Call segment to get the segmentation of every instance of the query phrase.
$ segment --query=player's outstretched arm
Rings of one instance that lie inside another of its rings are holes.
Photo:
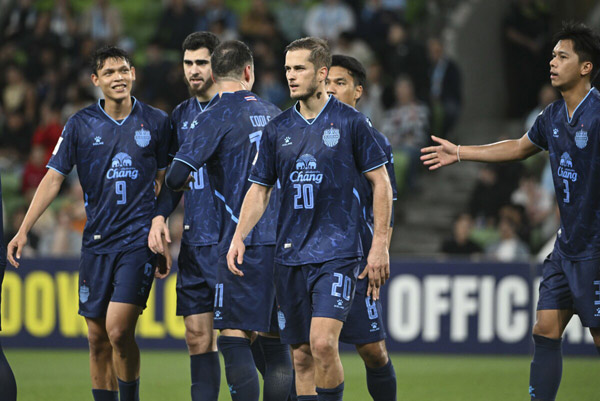
[[[485,145],[475,146],[466,146],[456,145],[451,142],[432,135],[431,138],[440,145],[420,149],[422,154],[421,159],[426,166],[429,166],[429,170],[433,170],[458,162],[467,160],[471,161],[488,162],[502,162],[518,160],[523,160],[540,151],[541,149],[534,145],[525,134],[520,139],[514,140],[507,140]]]
[[[17,260],[21,258],[21,254],[24,247],[27,243],[27,235],[35,223],[57,195],[64,180],[65,176],[52,169],[49,169],[40,183],[36,191],[28,210],[20,227],[17,233],[7,246],[7,257],[9,262],[15,267],[19,267]]]
[[[374,228],[372,245],[367,260],[367,265],[364,271],[360,274],[359,278],[363,278],[368,275],[369,279],[369,287],[367,291],[367,296],[371,296],[376,301],[379,297],[380,287],[388,280],[390,275],[389,266],[389,252],[390,220],[393,198],[388,174],[385,166],[380,167],[364,174],[370,182],[373,190],[373,202]]]
[[[160,193],[164,183],[166,174],[166,169],[162,170],[158,170],[156,174],[155,181],[155,196],[157,196],[158,197]]]
[[[235,265],[242,265],[245,251],[245,246],[243,241],[262,216],[268,205],[272,189],[271,187],[253,183],[246,194],[241,208],[239,220],[227,256],[228,269],[234,274],[238,276],[244,276],[243,272]]]

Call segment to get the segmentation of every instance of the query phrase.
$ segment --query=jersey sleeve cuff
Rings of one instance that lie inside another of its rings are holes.
[[[384,157],[372,165],[371,166],[367,166],[362,172],[363,174],[367,172],[371,171],[380,167],[388,163],[387,158]]]
[[[274,183],[270,183],[266,182],[269,180],[265,180],[259,177],[252,175],[248,178],[248,181],[264,186],[271,187],[275,186],[274,185]]]
[[[64,176],[68,176],[68,173],[66,173],[55,167],[48,165],[47,164],[46,168],[49,169],[53,170]]]
[[[532,139],[530,136],[530,132],[528,131],[526,135],[527,135],[527,137],[531,143],[540,149],[546,151],[547,149],[542,146],[541,146],[534,141]]]
[[[197,163],[196,163],[192,160],[184,156],[178,156],[180,157],[176,157],[172,160],[177,161],[179,161],[187,165],[193,169],[195,171],[199,171],[197,170],[201,167],[200,166],[196,166]]]

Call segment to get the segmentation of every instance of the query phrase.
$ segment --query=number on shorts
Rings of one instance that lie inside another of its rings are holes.
[[[343,297],[347,301],[349,301],[351,297],[352,284],[352,280],[348,277],[340,273],[335,273],[333,274],[337,281],[332,284],[331,295],[337,297]],[[339,287],[342,289],[342,293],[338,292]]]
[[[223,306],[223,283],[217,283],[215,287],[215,298],[214,307],[217,308],[222,308]]]
[[[373,320],[378,318],[378,313],[376,301],[372,300],[371,297],[365,297],[365,303],[367,308],[369,319]]]

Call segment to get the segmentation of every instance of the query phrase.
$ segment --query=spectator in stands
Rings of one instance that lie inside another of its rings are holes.
[[[340,54],[350,56],[356,58],[367,69],[374,61],[374,55],[369,45],[352,32],[348,31],[340,32],[340,34],[337,45],[332,48],[332,54]]]
[[[387,137],[395,152],[400,151],[406,154],[409,160],[405,181],[409,190],[415,189],[416,177],[420,164],[419,160],[420,154],[420,149],[427,143],[429,136],[429,110],[427,106],[416,98],[412,81],[408,76],[401,76],[396,80],[395,87],[396,102],[393,108],[387,111],[382,126],[382,131]]]
[[[385,56],[386,42],[381,39],[387,36],[391,24],[396,22],[400,19],[398,14],[383,7],[382,0],[367,0],[361,11],[359,19],[359,25],[360,29],[357,30],[357,34],[364,39],[373,49],[381,60]]]
[[[252,44],[256,41],[261,40],[268,41],[277,37],[278,33],[274,15],[270,11],[267,6],[265,0],[252,0],[250,9],[242,16],[239,27],[240,33],[244,39]]]
[[[318,37],[326,39],[335,44],[341,32],[346,31],[351,31],[355,29],[356,25],[355,17],[351,8],[346,4],[338,0],[325,0],[324,2],[316,4],[310,8],[306,17],[304,27],[305,32],[310,36]]]
[[[141,98],[145,101],[154,105],[155,101],[160,98],[165,99],[169,99],[169,92],[173,89],[166,85],[157,85],[154,83],[163,81],[174,67],[175,63],[171,62],[165,57],[163,49],[157,41],[153,41],[146,47],[147,62],[141,69],[138,79],[142,80],[137,86],[137,90],[142,93]]]
[[[24,74],[16,65],[12,64],[6,68],[5,77],[5,85],[2,91],[2,104],[6,113],[18,113],[23,115],[29,122],[33,122],[36,116],[36,103],[34,87],[26,80]]]
[[[453,228],[453,236],[443,242],[441,250],[444,253],[451,255],[472,255],[482,253],[482,248],[470,238],[471,232],[473,225],[473,220],[470,214],[466,213],[461,213],[454,219]]]
[[[33,147],[40,147],[43,155],[42,162],[45,165],[49,160],[59,138],[62,132],[63,126],[60,120],[60,111],[52,105],[48,103],[42,103],[40,111],[40,123],[33,134],[32,143]]]
[[[384,109],[382,101],[382,95],[384,90],[384,86],[381,64],[375,62],[367,68],[367,81],[368,85],[363,90],[363,94],[360,101],[357,106],[358,109],[371,119],[375,127],[382,127],[384,118]]]
[[[274,104],[283,109],[289,98],[289,91],[287,87],[281,83],[281,82],[275,69],[266,69],[261,72],[259,84],[256,91],[261,98]]]
[[[70,0],[56,0],[52,9],[50,19],[50,29],[52,33],[59,37],[61,46],[66,49],[72,47],[76,38],[77,32],[77,23],[74,11]]]
[[[443,138],[447,138],[448,135],[454,127],[460,115],[462,99],[462,83],[461,74],[458,66],[445,52],[441,39],[437,37],[432,37],[427,41],[429,58],[431,65],[429,78],[430,84],[430,97],[432,108],[432,131]]]
[[[559,99],[559,96],[555,88],[553,88],[551,84],[547,83],[540,88],[538,95],[538,104],[534,109],[530,111],[525,120],[524,131],[527,132],[532,126],[539,114],[550,104]]]
[[[545,0],[512,0],[503,24],[503,35],[505,51],[505,65],[508,94],[508,112],[510,117],[520,118],[535,105],[537,93],[542,84],[547,81],[548,59],[550,52],[549,44],[550,36],[549,12]]]
[[[276,18],[278,29],[283,35],[286,42],[290,42],[304,36],[304,23],[307,12],[305,4],[305,0],[283,0],[276,5],[274,11]]]
[[[95,41],[103,43],[116,43],[123,31],[123,24],[120,11],[115,6],[110,4],[110,0],[95,0],[83,14],[80,26],[81,34],[88,35]]]
[[[395,21],[389,28],[387,36],[387,46],[383,60],[385,61],[385,70],[391,77],[396,78],[401,75],[407,75],[413,83],[415,95],[422,101],[427,102],[429,97],[430,88],[428,75],[429,65],[424,47],[418,42],[414,40],[410,37],[408,28],[403,24]],[[388,100],[392,98],[388,92]],[[386,103],[386,99],[384,99],[384,104]]]
[[[237,37],[238,25],[237,16],[231,11],[227,7],[224,0],[207,0],[206,6],[196,26],[195,30],[200,31],[208,30],[216,34],[222,40],[224,39],[214,30],[215,26],[212,24],[217,24],[222,32],[231,35],[232,33]]]
[[[531,226],[537,226],[543,223],[550,215],[554,213],[554,191],[550,192],[546,191],[539,183],[537,179],[532,174],[526,173],[520,178],[518,189],[511,195],[511,204],[519,205],[523,207],[528,221]]]
[[[36,23],[37,17],[37,11],[33,4],[33,0],[19,0],[8,17],[8,22],[2,36],[7,39],[18,39],[25,34],[32,31]]]
[[[23,170],[21,185],[21,193],[28,205],[30,203],[37,188],[47,171],[46,167],[47,161],[44,148],[41,146],[34,146],[31,151],[28,159]]]
[[[22,164],[27,160],[31,147],[32,132],[33,128],[23,114],[16,112],[10,112],[6,114],[5,125],[1,131],[0,142],[0,155],[6,156],[6,157]]]
[[[527,262],[530,255],[528,247],[519,237],[517,234],[519,229],[518,222],[516,221],[508,215],[503,215],[500,219],[498,226],[499,234],[500,232],[500,240],[494,243],[486,248],[486,256],[498,261],[505,262]]]
[[[161,16],[154,38],[154,43],[163,47],[169,50],[179,50],[182,43],[189,33],[194,31],[197,18],[195,11],[183,0],[169,0],[166,8],[162,11]]]

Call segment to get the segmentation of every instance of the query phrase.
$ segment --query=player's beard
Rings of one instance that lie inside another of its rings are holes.
[[[203,85],[199,86],[198,89],[194,89],[186,77],[184,79],[187,85],[190,96],[199,97],[203,96],[212,86],[215,83],[210,79],[205,81]]]
[[[316,93],[319,88],[319,83],[316,78],[316,73],[310,85],[304,93],[297,94],[295,95],[290,95],[293,100],[301,101],[305,101],[311,97]]]

